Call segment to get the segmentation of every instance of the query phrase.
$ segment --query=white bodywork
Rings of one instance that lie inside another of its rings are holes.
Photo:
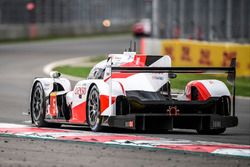
[[[36,82],[40,82],[42,84],[44,92],[46,97],[48,97],[51,92],[52,92],[53,88],[53,83],[58,83],[62,85],[66,93],[67,92],[71,90],[71,85],[69,80],[65,78],[36,78],[33,83],[33,86]]]
[[[66,104],[71,108],[73,113],[72,120],[77,120],[80,114],[86,114],[86,104],[88,96],[89,91],[92,85],[96,85],[98,89],[100,97],[101,103],[101,116],[116,116],[116,97],[120,96],[126,96],[126,91],[139,91],[156,92],[168,82],[169,82],[168,73],[131,73],[133,74],[113,73],[111,70],[111,66],[126,67],[144,67],[147,63],[147,67],[171,67],[171,58],[168,56],[151,56],[152,61],[146,60],[149,58],[145,55],[138,55],[134,52],[124,52],[124,54],[110,54],[107,60],[102,61],[93,67],[87,80],[78,81],[73,90],[71,90],[71,85],[68,79],[62,78],[36,78],[33,83],[41,82],[46,97],[49,97],[53,90],[53,83],[55,82],[63,86],[64,91],[59,94],[66,94]],[[187,85],[184,96],[178,98],[188,100],[188,96],[194,83],[202,85],[201,87],[205,89],[209,92],[208,96],[213,97],[226,96],[230,96],[230,92],[224,83],[220,81],[216,80],[200,80],[191,82]],[[95,78],[97,74],[98,75],[102,73],[103,68],[103,78],[99,79]],[[81,118],[81,122],[83,120],[86,118]]]
[[[197,80],[204,85],[212,97],[230,96],[230,93],[227,87],[222,81],[216,80]]]

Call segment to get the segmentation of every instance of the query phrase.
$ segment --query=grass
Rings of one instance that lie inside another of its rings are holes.
[[[81,67],[65,66],[60,66],[53,69],[54,70],[60,72],[67,75],[70,75],[78,77],[87,78],[87,77],[89,73],[92,68],[93,67]]]
[[[59,66],[54,68],[53,70],[58,71],[64,74],[69,75],[75,76],[78,77],[87,78],[88,75],[92,68],[93,67],[85,67],[71,66],[67,65],[65,66]],[[100,55],[101,56],[91,57],[89,61],[89,62],[96,63],[101,61],[107,58],[106,56]]]
[[[184,90],[187,83],[192,80],[207,79],[216,79],[224,82],[228,87],[231,92],[231,87],[227,82],[226,75],[217,75],[199,74],[178,74],[176,79],[172,79],[171,82],[172,87],[177,89],[181,89]],[[236,80],[236,95],[243,96],[250,96],[250,78],[241,77],[237,77]]]
[[[171,84],[172,88],[183,90],[184,90],[187,83],[192,80],[207,79],[215,79],[223,81],[228,87],[231,92],[231,87],[227,82],[226,75],[218,75],[198,74],[177,74],[177,78],[171,80]],[[60,66],[53,69],[54,70],[58,71],[64,74],[80,77],[84,78],[88,78],[87,77],[92,67],[85,67],[65,66]],[[246,96],[250,97],[250,78],[244,77],[237,77],[236,80],[236,95],[241,96]],[[90,62],[99,62],[107,57],[103,56],[97,56],[99,57],[94,57],[90,59]]]

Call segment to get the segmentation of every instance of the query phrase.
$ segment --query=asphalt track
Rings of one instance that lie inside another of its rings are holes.
[[[67,58],[95,55],[101,55],[111,53],[120,53],[126,48],[131,37],[129,36],[114,36],[108,37],[65,40],[43,41],[31,43],[7,44],[0,45],[0,122],[8,123],[23,124],[30,119],[22,115],[23,112],[27,112],[28,106],[30,88],[34,77],[39,76],[45,76],[42,71],[43,67],[47,64],[51,62]],[[188,162],[197,166],[202,164],[206,166],[222,166],[228,164],[235,166],[241,165],[246,166],[250,166],[249,160],[234,158],[224,162],[222,157],[218,156],[200,155],[192,154],[187,157],[187,153],[172,152],[167,156],[172,156],[169,161],[166,157],[167,152],[161,151],[156,151],[158,156],[148,150],[142,149],[112,148],[96,145],[90,150],[91,145],[79,145],[75,143],[65,144],[60,142],[38,141],[31,139],[21,139],[17,138],[1,137],[0,148],[1,148],[0,157],[6,157],[0,160],[0,165],[7,166],[21,164],[21,166],[34,166],[38,158],[43,159],[53,154],[52,147],[60,157],[48,158],[50,166],[56,165],[58,161],[63,159],[67,160],[66,155],[73,153],[75,157],[64,163],[59,163],[59,166],[67,166],[68,162],[72,162],[73,166],[82,166],[93,158],[93,165],[85,165],[88,166],[97,166],[102,164],[102,157],[100,158],[103,149],[111,155],[108,161],[108,156],[103,159],[104,166],[111,165],[116,162],[118,166],[127,166],[132,163],[131,158],[136,163],[131,166],[163,166],[168,162],[170,166],[186,166]],[[197,135],[195,131],[185,130],[177,130],[167,133],[159,132],[139,133],[140,136],[156,137],[177,140],[205,141],[227,143],[250,145],[250,100],[243,98],[237,98],[236,105],[236,112],[239,119],[239,123],[238,127],[228,129],[224,134],[215,136],[211,135]],[[90,152],[90,159],[82,160],[78,163],[75,161],[79,155],[75,155],[81,147],[85,147],[82,151]],[[121,134],[128,134],[139,135],[136,132],[123,130],[112,129],[108,129],[104,132],[111,133],[114,131]],[[16,147],[17,155],[13,161],[13,152]],[[29,155],[35,159],[28,159],[22,153]],[[50,152],[47,156],[43,154],[48,151],[44,148],[49,148]],[[34,149],[24,149],[30,144]],[[86,128],[77,128],[77,130],[88,131]],[[114,150],[118,155],[113,155]],[[57,148],[56,145],[60,145],[61,148]],[[32,155],[32,151],[38,153]],[[119,156],[118,160],[113,158]],[[134,158],[138,155],[138,159]],[[223,163],[215,163],[219,161]],[[19,158],[25,158],[20,160]],[[8,144],[9,142],[13,145]]]

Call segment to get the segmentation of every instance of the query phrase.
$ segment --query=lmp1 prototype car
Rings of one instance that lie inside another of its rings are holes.
[[[71,91],[71,85],[68,79],[60,77],[60,73],[54,71],[49,78],[36,78],[33,83],[31,94],[30,107],[32,123],[39,127],[48,126],[59,126],[63,124],[84,125],[88,125],[92,131],[100,131],[103,126],[144,130],[152,130],[156,129],[167,130],[172,130],[173,128],[194,129],[199,133],[216,134],[222,133],[229,127],[237,126],[238,120],[235,114],[235,59],[232,60],[230,67],[171,67],[171,58],[168,56],[161,56],[138,54],[131,51],[120,54],[110,54],[106,60],[102,61],[94,66],[86,80],[82,80],[76,83],[75,87]],[[225,84],[218,80],[195,80],[187,83],[184,93],[180,94],[175,94],[171,93],[170,80],[175,78],[178,73],[228,73],[228,80],[232,87],[232,95]]]

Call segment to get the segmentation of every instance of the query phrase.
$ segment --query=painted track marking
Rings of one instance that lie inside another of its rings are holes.
[[[203,141],[179,140],[169,138],[169,139],[164,138],[152,137],[148,137],[136,135],[132,135],[109,133],[96,133],[88,131],[72,130],[58,129],[46,128],[42,128],[32,127],[27,125],[13,124],[0,123],[0,135],[10,135],[20,137],[29,137],[34,138],[55,140],[68,141],[73,141],[95,143],[99,143],[116,145],[131,146],[152,148],[156,148],[172,150],[178,150],[195,152],[199,152],[215,154],[221,155],[240,156],[250,158],[250,145],[246,145],[232,144],[213,142]]]

